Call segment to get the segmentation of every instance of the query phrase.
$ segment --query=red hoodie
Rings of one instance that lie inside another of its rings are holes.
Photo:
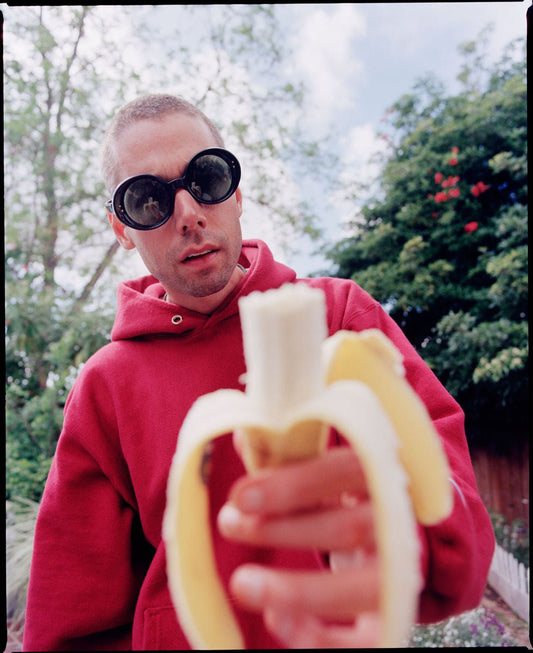
[[[245,388],[238,382],[245,369],[237,301],[243,295],[297,281],[294,271],[274,260],[268,247],[260,241],[245,241],[240,262],[249,270],[232,294],[209,316],[165,303],[163,285],[149,276],[119,285],[117,315],[109,343],[86,362],[67,400],[63,428],[47,482],[36,529],[24,638],[24,650],[181,649],[190,648],[180,628],[167,589],[164,547],[161,536],[167,477],[181,423],[196,397],[221,388]],[[420,621],[438,620],[478,605],[484,588],[494,544],[491,523],[479,497],[464,434],[463,413],[379,304],[352,281],[326,278],[304,280],[326,292],[330,334],[342,329],[380,328],[402,352],[408,380],[423,399],[444,442],[453,475],[455,502],[453,514],[437,527],[420,529],[425,587],[420,599]],[[219,571],[226,585],[234,568],[245,561],[268,562],[283,567],[318,568],[323,562],[313,553],[271,551],[228,542],[220,536],[214,522],[232,484],[245,470],[234,452],[229,435],[215,441],[210,462],[209,486],[213,537]],[[248,647],[262,649],[279,647],[263,626],[262,617],[235,608]]]

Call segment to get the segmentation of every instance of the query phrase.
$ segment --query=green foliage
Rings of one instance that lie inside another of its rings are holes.
[[[477,42],[463,45],[465,64],[459,76],[464,90],[450,97],[432,77],[418,82],[413,93],[402,96],[388,112],[388,150],[383,159],[377,196],[354,210],[353,235],[336,244],[330,253],[335,275],[354,279],[382,303],[465,410],[469,440],[501,451],[513,438],[527,437],[528,343],[527,179],[526,94],[523,38],[511,43],[491,71],[485,67],[482,47],[489,47],[486,31]],[[357,198],[357,190],[348,188],[345,195]]]
[[[445,621],[427,625],[414,627],[409,644],[410,648],[478,647],[500,647],[517,646],[518,644],[493,614],[484,607],[476,609],[451,618]]]
[[[89,356],[108,341],[112,320],[112,313],[109,307],[98,314],[82,310],[72,315],[57,316],[54,321],[50,320],[50,312],[44,315],[55,329],[46,332],[39,319],[39,315],[46,310],[46,306],[38,303],[21,305],[12,303],[7,305],[6,352],[6,477],[7,499],[16,496],[25,497],[36,501],[40,499],[62,424],[62,411],[69,391],[80,367]],[[17,319],[28,325],[26,332],[21,332]]]
[[[6,253],[5,262],[6,318],[6,479],[8,499],[17,496],[39,501],[61,427],[64,402],[80,365],[109,338],[112,318],[112,300],[105,286],[95,290],[98,280],[104,279],[116,248],[106,224],[102,204],[103,187],[97,167],[97,142],[105,119],[100,98],[102,84],[113,87],[119,97],[122,82],[93,74],[102,61],[103,39],[90,56],[84,47],[86,31],[106,32],[93,7],[66,7],[10,8],[6,13],[4,138],[6,161],[5,195]],[[117,63],[116,73],[122,69],[117,55],[107,54],[107,64]]]
[[[31,457],[27,458],[20,457],[12,452],[13,447],[9,441],[6,447],[6,498],[11,499],[17,496],[24,497],[39,503],[41,499],[44,486],[50,467],[52,459],[40,454],[34,454],[30,452]]]
[[[509,524],[504,516],[499,513],[492,511],[490,515],[495,535],[496,542],[505,550],[510,553],[520,562],[524,564],[524,566],[529,568],[530,555],[529,534],[529,530],[524,521],[520,519],[515,519]]]

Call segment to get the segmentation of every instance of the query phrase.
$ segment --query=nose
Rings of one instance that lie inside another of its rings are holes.
[[[179,189],[175,192],[173,218],[176,228],[179,232],[184,234],[189,231],[200,230],[207,228],[207,221],[201,205],[193,198],[187,190],[183,189]]]

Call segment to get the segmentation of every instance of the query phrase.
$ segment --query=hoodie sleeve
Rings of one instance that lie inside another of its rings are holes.
[[[451,473],[450,481],[454,496],[454,509],[447,519],[433,527],[419,527],[422,552],[421,559],[422,572],[425,581],[419,604],[419,622],[426,623],[442,620],[478,606],[484,592],[495,543],[491,521],[479,495],[464,428],[464,413],[407,339],[400,328],[376,301],[353,283],[351,287],[339,328],[359,331],[370,328],[379,328],[393,342],[403,355],[407,379],[424,402],[442,441],[449,462]]]
[[[132,493],[120,468],[116,439],[112,437],[112,420],[109,408],[97,407],[105,390],[86,378],[75,387],[66,408],[64,426],[47,482],[37,521],[29,586],[24,637],[24,650],[106,650],[131,648],[131,631],[136,599],[151,555],[150,548],[144,540],[133,503]]]

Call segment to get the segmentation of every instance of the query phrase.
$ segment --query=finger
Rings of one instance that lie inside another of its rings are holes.
[[[315,616],[338,621],[352,621],[358,613],[373,612],[378,608],[379,592],[377,563],[374,556],[365,566],[355,570],[348,570],[341,573],[332,573],[328,571],[291,571],[267,569],[253,564],[243,565],[236,570],[230,580],[230,589],[236,600],[246,609],[257,612],[261,612],[268,608],[274,608],[279,611],[309,613]]]
[[[378,616],[372,613],[360,615],[353,626],[331,626],[310,615],[294,614],[268,608],[265,612],[264,618],[265,624],[270,632],[279,639],[286,648],[324,649],[341,648],[374,648],[378,645],[380,629],[380,620]]]
[[[346,551],[361,548],[372,551],[375,547],[375,537],[371,504],[367,501],[352,507],[339,507],[317,511],[298,513],[289,517],[279,517],[266,518],[241,512],[233,504],[226,504],[220,511],[218,517],[218,526],[221,533],[227,538],[254,545],[277,547],[302,548],[313,548],[323,551],[337,550]]]
[[[263,469],[251,476],[246,476],[236,481],[230,493],[230,499],[241,511],[271,514],[309,509],[323,504],[324,500],[330,498],[338,498],[343,492],[352,494],[362,498],[368,498],[368,492],[362,467],[352,450],[347,447],[337,447],[315,458],[274,468]]]
[[[334,572],[342,572],[347,569],[354,569],[359,568],[366,563],[369,555],[374,555],[374,552],[366,551],[360,548],[352,550],[331,550],[329,553],[329,563],[330,569]]]

